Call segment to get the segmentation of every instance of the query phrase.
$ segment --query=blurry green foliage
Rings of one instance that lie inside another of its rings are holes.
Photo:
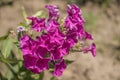
[[[6,58],[10,55],[10,54],[13,47],[13,40],[10,38],[5,39],[2,43],[2,50],[1,51],[5,59]]]

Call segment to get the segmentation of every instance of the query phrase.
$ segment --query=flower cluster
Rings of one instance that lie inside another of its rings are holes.
[[[55,76],[61,76],[63,72],[66,68],[67,67],[66,62],[63,57],[66,55],[68,55],[71,49],[79,42],[84,42],[88,39],[89,40],[93,40],[93,38],[90,33],[86,32],[84,29],[84,25],[85,21],[82,15],[80,8],[74,4],[72,6],[68,5],[68,10],[67,8],[68,15],[65,20],[64,22],[65,26],[64,25],[65,31],[63,31],[59,28],[61,27],[59,21],[59,19],[60,15],[58,7],[54,5],[48,5],[44,6],[49,10],[49,17],[48,19],[46,18],[32,17],[28,17],[29,20],[31,20],[31,30],[34,30],[42,34],[40,36],[36,36],[36,39],[34,39],[29,35],[27,34],[22,36],[20,40],[22,52],[23,52],[24,64],[25,68],[29,69],[30,70],[35,73],[39,73],[38,74],[45,70],[49,70],[51,68],[51,64],[52,65],[54,69],[53,74]],[[91,52],[93,56],[96,56],[96,47],[94,43],[93,42],[91,46],[84,47],[81,49],[84,53]]]

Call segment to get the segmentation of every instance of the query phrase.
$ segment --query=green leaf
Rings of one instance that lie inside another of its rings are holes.
[[[54,76],[50,78],[50,80],[54,80]]]
[[[23,27],[28,28],[28,25],[26,23],[22,22],[19,24],[19,25]]]
[[[44,76],[44,72],[42,72],[39,76],[39,80],[43,80]]]
[[[65,60],[67,65],[68,65],[74,62],[73,60]]]
[[[24,20],[25,20],[27,24],[29,24],[29,20],[27,18],[27,14],[24,7],[22,7],[22,14],[24,18]]]
[[[35,17],[46,18],[44,17],[48,16],[45,12],[41,11],[36,12],[33,16]]]
[[[17,63],[24,61],[22,60],[18,60],[14,59],[10,60],[12,59],[6,59],[7,62],[11,64],[19,64]]]
[[[11,80],[14,76],[10,70],[8,68],[7,71],[6,76],[7,80]]]
[[[0,41],[1,41],[5,40],[8,36],[8,34],[5,35],[0,37]]]
[[[13,40],[11,38],[7,38],[7,39],[3,41],[2,46],[2,50],[1,51],[4,58],[10,57],[8,56],[10,55],[13,45]]]
[[[43,11],[39,11],[37,12],[33,15],[34,17],[41,16],[43,15]]]

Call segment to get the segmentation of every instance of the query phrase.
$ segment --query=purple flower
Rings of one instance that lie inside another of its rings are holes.
[[[90,51],[95,58],[96,54],[96,46],[93,42],[90,46],[83,48],[83,51],[84,53],[88,53]]]
[[[23,54],[23,55],[30,54],[34,54],[35,52],[35,47],[36,49],[37,42],[30,38],[30,36],[26,35],[22,37],[21,36],[20,42]]]
[[[93,43],[92,42],[91,48],[91,52],[94,57],[96,56],[96,45]]]
[[[17,32],[21,32],[26,31],[25,27],[21,26],[18,26],[17,28]]]
[[[44,46],[40,45],[38,45],[35,50],[37,55],[41,58],[42,58],[42,59],[46,57],[48,51],[45,45]]]
[[[36,65],[39,69],[43,71],[44,70],[48,70],[49,68],[49,61],[51,60],[46,58],[42,59],[38,58],[40,59],[38,60]]]
[[[89,35],[89,39],[90,37],[91,36],[86,33],[86,36],[85,34],[84,26],[84,22],[85,22],[82,16],[82,13],[80,9],[77,5],[73,4],[72,6],[68,5],[68,10],[67,8],[68,14],[68,16],[65,21],[65,25],[67,29],[67,41],[71,42],[71,46],[73,46],[77,43],[79,39],[81,40],[84,38],[85,35],[86,37],[87,39]]]
[[[50,52],[51,59],[55,61],[56,60],[60,60],[64,57],[63,56],[62,57],[58,47],[57,46],[53,48],[52,49]]]
[[[47,48],[47,51],[49,51],[53,49],[56,45],[57,43],[52,41],[52,38],[49,38],[52,36],[49,34],[44,34],[42,35],[38,37],[37,37],[39,45],[40,45]]]
[[[67,9],[69,16],[72,16],[77,14],[81,14],[81,10],[80,9],[77,5],[73,4],[71,5],[73,6],[67,5],[68,9]]]
[[[49,33],[50,37],[50,42],[53,43],[61,44],[61,43],[64,39],[65,35],[58,29],[57,29],[53,32],[51,32]]]
[[[23,56],[24,60],[24,64],[25,68],[30,69],[34,69],[35,66],[38,60],[38,57],[35,55],[30,54],[26,54]]]
[[[69,54],[70,49],[74,47],[79,41],[82,42],[83,40],[83,43],[81,43],[83,46],[80,47],[83,52],[86,53],[90,51],[95,58],[96,54],[96,46],[93,42],[90,46],[84,47],[84,42],[88,39],[89,40],[93,40],[93,39],[92,35],[84,30],[84,25],[85,21],[83,17],[82,18],[82,13],[80,9],[77,5],[73,4],[72,6],[68,5],[68,10],[67,8],[68,15],[66,19],[65,20],[65,31],[61,31],[61,29],[60,25],[58,21],[59,17],[59,11],[57,6],[52,5],[48,5],[44,6],[49,10],[49,19],[34,17],[29,17],[28,19],[32,20],[31,21],[32,29],[38,32],[41,32],[40,36],[37,36],[36,39],[32,39],[29,35],[25,35],[21,37],[20,42],[21,48],[23,53],[24,63],[25,68],[29,69],[30,70],[35,73],[39,73],[38,74],[45,70],[49,70],[49,66],[52,66],[50,65],[51,63],[54,67],[54,70],[53,75],[56,76],[61,76],[66,68],[67,66],[65,60],[63,59],[64,57],[65,56]],[[19,29],[20,33],[22,31],[24,31],[24,29],[20,27]]]
[[[71,18],[68,17],[65,22],[66,23],[66,27],[68,32],[72,31],[73,32],[77,32],[78,33],[78,37],[81,38],[82,38],[85,32],[84,29],[84,25],[79,23],[77,20],[77,22],[73,21],[73,18],[69,19]]]
[[[66,68],[67,67],[65,61],[63,59],[61,62],[55,65],[55,69],[53,75],[56,76],[60,76],[64,73],[63,72]]]
[[[78,37],[79,39],[83,39],[85,35],[85,33],[84,26],[78,23],[77,25],[76,25],[78,29],[77,28]]]
[[[55,32],[56,28],[57,30],[59,26],[59,23],[55,20],[51,19],[50,22],[49,20],[46,26],[46,30],[49,32]]]
[[[68,5],[68,10],[67,8],[68,14],[68,16],[70,16],[76,20],[77,21],[81,23],[84,23],[85,21],[82,15],[82,11],[81,10],[77,5],[73,4],[72,6]]]
[[[67,42],[63,42],[63,43],[60,44],[62,45],[57,45],[50,50],[51,59],[54,60],[61,60],[65,55],[69,54],[70,46],[71,45]]]
[[[85,22],[82,16],[82,13],[80,9],[77,5],[73,4],[72,6],[68,5],[68,10],[67,8],[68,14],[68,15],[65,21],[66,28],[71,30],[72,29],[78,30],[79,28],[78,24],[82,26],[84,26],[84,22]]]
[[[93,40],[93,38],[91,34],[89,32],[85,32],[85,39]]]
[[[59,11],[58,7],[55,5],[47,5],[45,6],[49,11],[49,20],[53,19],[58,20],[60,14]]]
[[[32,29],[38,31],[36,32],[40,32],[45,29],[45,25],[46,23],[44,18],[32,17],[27,18],[31,20],[32,20]]]
[[[75,46],[74,45],[78,42],[78,33],[76,31],[70,30],[67,32],[66,39],[66,41],[69,43],[71,48]]]
[[[69,54],[69,51],[71,47],[69,42],[68,41],[64,41],[62,45],[59,50],[62,57]]]
[[[33,72],[38,74],[45,70],[48,70],[49,68],[49,61],[51,60],[47,59],[42,59],[35,55],[29,54],[25,55],[24,56],[24,64],[25,68],[29,69]]]
[[[47,42],[48,44],[50,37],[48,34],[41,34],[43,35],[39,36],[36,37],[38,42],[40,43],[38,44],[44,45],[45,43],[45,46]]]
[[[68,16],[65,21],[65,24],[66,28],[72,30],[73,29],[77,30],[77,28],[76,24],[77,24],[75,20],[74,22],[74,19],[72,17]]]
[[[22,37],[20,41],[23,54],[24,62],[24,64],[25,68],[29,69],[34,72],[37,73],[39,73],[43,71],[44,70],[48,70],[49,68],[49,59],[46,59],[47,49],[46,47],[42,46],[36,41],[32,39],[27,35],[26,35]]]
[[[39,21],[40,19],[37,17],[28,17],[29,20],[31,20],[32,24],[33,25]]]

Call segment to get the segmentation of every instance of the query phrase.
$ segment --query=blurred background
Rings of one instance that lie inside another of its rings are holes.
[[[63,75],[63,76],[58,79],[59,80],[120,80],[120,0],[0,0],[0,36],[4,36],[11,27],[15,31],[20,22],[24,22],[23,16],[22,15],[22,11],[21,7],[24,7],[28,15],[30,16],[37,12],[37,11],[44,10],[45,10],[44,6],[47,4],[54,4],[58,6],[59,6],[61,15],[63,17],[67,15],[66,13],[67,5],[67,4],[71,4],[74,3],[78,5],[82,9],[83,15],[86,21],[85,27],[87,31],[91,32],[91,33],[94,37],[95,42],[97,46],[97,55],[94,59],[91,54],[85,54],[78,52],[76,52],[67,57],[67,58],[71,60],[75,60],[75,62],[69,65]],[[4,76],[5,74],[3,73],[7,72],[6,67],[5,69],[4,64],[0,63],[0,73],[1,71]],[[49,80],[49,78],[50,74],[48,73],[44,74],[49,77],[45,77],[44,80]]]

